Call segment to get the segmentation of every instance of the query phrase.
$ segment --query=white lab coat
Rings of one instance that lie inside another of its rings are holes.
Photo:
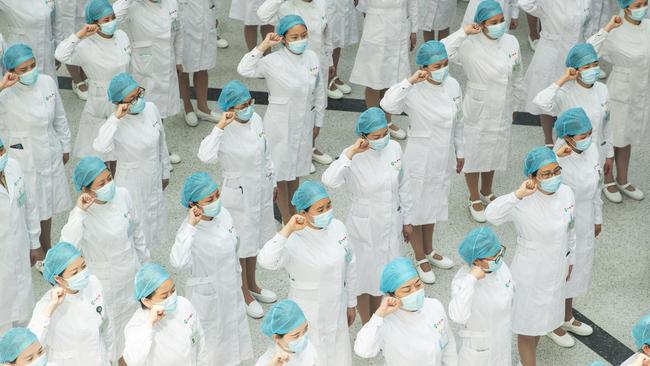
[[[34,301],[32,291],[32,279],[30,261],[30,249],[40,249],[39,237],[40,233],[40,225],[35,206],[31,206],[29,211],[26,202],[26,194],[22,172],[19,163],[10,157],[4,171],[4,176],[7,187],[0,185],[0,235],[0,245],[3,257],[11,259],[4,266],[0,266],[0,290],[2,294],[0,305],[3,309],[0,313],[0,327],[17,322],[28,322]],[[9,148],[5,144],[5,149]]]
[[[499,197],[486,207],[485,214],[489,223],[498,226],[507,222],[513,222],[517,233],[517,248],[511,266],[512,277],[517,287],[514,297],[512,316],[512,331],[517,335],[539,336],[544,335],[560,326],[564,321],[565,288],[569,265],[575,264],[576,233],[575,228],[575,203],[574,194],[568,186],[562,184],[557,192],[549,196],[538,191],[520,201],[513,192]]]
[[[535,53],[529,65],[524,80],[525,92],[523,111],[536,115],[545,114],[533,101],[536,95],[543,89],[563,75],[566,68],[565,59],[570,49],[576,44],[584,41],[584,26],[589,16],[591,0],[577,0],[573,1],[557,0],[519,0],[519,6],[524,12],[539,18],[542,29]]]
[[[635,360],[636,362],[637,357],[639,357],[640,352],[637,352],[631,356],[620,365],[621,366],[631,366],[635,365]]]
[[[610,21],[612,16],[617,14],[621,10],[616,0],[590,0],[589,16],[585,25],[584,35],[587,37],[596,33]]]
[[[48,360],[63,366],[75,366],[79,365],[98,366],[111,366],[110,350],[112,346],[112,331],[105,303],[106,298],[100,282],[95,276],[91,274],[87,287],[75,294],[67,293],[62,303],[54,312],[51,317],[46,317],[45,312],[51,301],[52,293],[57,287],[50,288],[41,298],[34,308],[33,315],[28,327],[38,338],[41,344],[47,347]],[[111,360],[117,362],[117,357]]]
[[[176,366],[180,365],[195,366],[208,366],[208,355],[203,328],[194,306],[184,297],[178,295],[177,307],[175,311],[167,314],[152,327],[149,322],[150,310],[145,308],[137,309],[124,330],[126,341],[126,346],[123,357],[128,366]]]
[[[85,211],[75,207],[70,213],[68,221],[62,229],[60,241],[69,242],[78,248],[83,254],[90,272],[100,280],[112,329],[111,335],[113,347],[111,359],[118,359],[124,347],[124,327],[137,307],[133,299],[135,274],[141,265],[149,261],[150,254],[146,247],[142,226],[128,192],[125,188],[117,187],[114,199],[104,204],[93,204]]]
[[[512,19],[519,19],[519,9],[517,0],[496,0],[501,6],[504,13],[505,22],[509,25]],[[474,19],[478,5],[483,0],[469,0],[464,16],[462,23],[463,25],[475,23]]]
[[[174,268],[188,275],[183,288],[184,294],[195,307],[203,326],[208,356],[208,365],[215,366],[221,365],[225,366],[238,365],[254,356],[243,294],[241,290],[241,269],[237,252],[238,236],[233,224],[233,220],[227,209],[223,208],[217,217],[210,221],[200,221],[196,227],[189,224],[186,218],[177,233],[176,238],[169,257],[170,263]]]
[[[419,9],[419,16],[418,23],[420,30],[427,31],[438,31],[450,28],[456,17],[457,4],[457,0],[418,0]]]
[[[575,263],[569,280],[566,286],[566,298],[574,298],[584,294],[589,290],[592,282],[595,245],[594,224],[602,224],[602,202],[600,189],[602,180],[602,171],[599,156],[599,149],[593,142],[588,149],[580,154],[575,152],[566,157],[558,158],[558,162],[562,169],[563,182],[573,190],[575,198],[575,223],[576,240]],[[556,149],[565,144],[564,139],[558,139],[555,143]]]
[[[52,78],[46,75],[40,75],[35,85],[29,86],[18,83],[0,92],[0,135],[10,156],[18,161],[22,169],[25,182],[27,211],[31,211],[34,205],[39,220],[47,220],[58,213],[66,211],[72,206],[68,181],[62,158],[63,154],[70,152],[70,132],[63,104],[56,84]]]
[[[57,45],[72,33],[76,33],[78,31],[86,24],[85,8],[89,0],[54,0],[54,16],[53,31],[55,44]]]
[[[514,292],[514,284],[510,270],[504,262],[500,269],[494,273],[486,274],[485,278],[478,280],[470,273],[471,267],[464,264],[458,271],[452,281],[451,289],[452,295],[449,305],[449,318],[454,322],[461,325],[458,335],[461,340],[461,345],[459,351],[459,365],[468,366],[512,366],[511,346],[512,342],[511,315]]]
[[[522,77],[522,60],[518,41],[513,35],[505,34],[497,40],[491,40],[484,33],[468,36],[462,28],[441,41],[445,44],[451,62],[462,65],[468,79],[463,104],[463,128],[465,161],[463,172],[468,173],[483,172],[506,169],[510,148],[510,139],[513,111],[517,110],[518,98]]]
[[[408,140],[404,155],[404,171],[409,180],[411,197],[416,197],[411,212],[411,225],[425,225],[447,220],[451,173],[456,169],[456,158],[463,158],[463,133],[460,113],[462,104],[461,90],[457,80],[449,76],[442,85],[435,85],[426,81],[411,85],[407,79],[389,89],[380,103],[382,109],[388,113],[398,115],[405,112],[409,117]]]
[[[614,151],[612,142],[613,138],[613,130],[612,125],[609,121],[608,92],[607,86],[600,82],[596,82],[592,87],[588,88],[583,87],[575,81],[569,81],[560,88],[557,84],[553,83],[538,94],[533,101],[545,114],[557,116],[568,109],[576,107],[582,107],[592,123],[592,129],[593,143],[599,148],[600,166],[604,164],[606,158],[614,158]]]
[[[408,177],[404,173],[402,167],[402,149],[397,141],[391,141],[384,149],[378,151],[370,149],[354,156],[351,161],[346,155],[347,149],[342,152],[339,158],[332,163],[323,174],[322,180],[325,185],[331,188],[337,188],[345,186],[351,195],[351,204],[346,223],[352,247],[358,260],[357,264],[358,282],[355,295],[366,294],[381,296],[380,287],[380,278],[383,267],[389,262],[399,256],[403,238],[402,233],[403,225],[411,224],[411,215],[412,203]]]
[[[161,118],[166,118],[177,114],[180,110],[180,101],[179,86],[176,65],[183,64],[183,30],[178,12],[178,5],[176,0],[162,0],[156,3],[148,0],[117,0],[113,5],[114,12],[122,28],[126,30],[132,43],[131,68],[134,79],[147,90],[146,96],[147,100],[157,105]]]
[[[386,366],[418,365],[423,366],[450,366],[465,365],[459,364],[456,349],[456,344],[452,330],[443,306],[437,299],[425,298],[423,308],[415,312],[406,311],[401,309],[383,318],[375,314],[371,317],[370,321],[363,326],[357,335],[354,347],[355,353],[362,358],[373,358],[382,350]]]
[[[258,262],[261,267],[271,270],[285,269],[289,275],[289,291],[288,298],[296,302],[303,311],[309,323],[309,338],[317,351],[317,365],[351,366],[352,360],[350,338],[347,322],[347,308],[357,306],[354,289],[357,283],[355,266],[358,263],[352,250],[349,245],[345,225],[335,218],[326,229],[318,230],[308,227],[292,234],[288,239],[278,234],[264,245],[258,257]]]
[[[210,70],[217,66],[217,14],[218,10],[217,5],[217,0],[178,0],[183,35],[183,54],[182,58],[183,70],[186,73],[190,73],[205,70]]]
[[[324,81],[320,76],[320,63],[318,55],[309,49],[300,55],[296,55],[284,48],[265,56],[256,47],[243,57],[236,69],[241,76],[253,78],[265,78],[269,90],[268,105],[264,119],[264,129],[267,134],[277,181],[291,181],[309,174],[311,164],[313,128],[323,125],[326,101],[325,90],[321,85]]]
[[[55,0],[0,0],[0,31],[4,34],[6,46],[9,46],[15,43],[24,43],[30,46],[36,59],[37,65],[42,73],[50,76],[54,78],[54,82],[57,83],[55,66],[54,53],[55,45],[54,40],[52,20],[55,7]]]
[[[256,257],[263,244],[275,235],[276,227],[273,211],[273,190],[276,184],[273,164],[270,154],[270,148],[263,127],[263,122],[260,116],[256,112],[246,124],[234,121],[223,130],[215,127],[207,137],[200,144],[198,156],[202,162],[212,164],[219,163],[223,173],[224,181],[221,187],[221,197],[223,205],[233,217],[235,227],[240,236],[240,244],[238,250],[239,258]]]
[[[243,21],[245,25],[249,25],[258,26],[264,24],[261,19],[257,15],[257,10],[264,0],[232,0],[231,4],[230,9],[229,17],[237,20]]]
[[[353,1],[343,0],[334,0],[332,1],[328,1],[328,12],[327,16],[329,21],[328,26],[330,30],[332,46],[334,48],[342,48],[357,44],[359,40],[358,27],[358,14],[354,6]]]
[[[106,39],[96,34],[81,40],[73,33],[56,47],[55,57],[64,64],[77,65],[82,67],[87,76],[88,94],[88,99],[82,112],[73,151],[74,156],[80,158],[90,155],[97,155],[92,146],[93,140],[97,137],[99,128],[114,111],[115,107],[107,97],[108,84],[114,76],[129,69],[131,51],[130,42],[126,33],[118,29],[112,38]],[[102,157],[104,161],[113,161],[113,157],[108,154]]]
[[[365,13],[363,30],[355,61],[350,78],[350,82],[377,90],[386,89],[402,80],[410,74],[410,63],[409,59],[410,43],[410,34],[418,32],[418,0],[364,0],[363,6]]]
[[[617,147],[624,147],[631,144],[638,144],[644,142],[650,120],[650,94],[646,91],[650,90],[650,21],[644,19],[638,27],[623,19],[623,25],[609,33],[602,30],[587,40],[593,44],[602,59],[612,64],[612,70],[608,78],[607,85],[609,92],[609,98],[608,102],[613,131],[613,145]]]
[[[317,357],[316,350],[312,343],[308,340],[308,344],[303,352],[291,354],[288,362],[284,363],[283,366],[312,366],[316,365]],[[268,348],[258,359],[255,366],[268,366],[278,352],[287,352],[282,350],[278,346],[274,345]]]

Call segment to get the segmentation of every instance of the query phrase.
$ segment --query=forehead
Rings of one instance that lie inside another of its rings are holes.
[[[295,35],[297,34],[298,35],[303,33],[307,31],[307,30],[306,26],[302,25],[301,23],[290,28],[289,29],[286,34],[286,36]]]

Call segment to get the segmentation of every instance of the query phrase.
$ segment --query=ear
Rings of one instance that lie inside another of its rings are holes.
[[[58,275],[55,275],[54,278],[55,282],[60,286],[64,287],[67,283],[64,278]]]
[[[144,298],[140,300],[143,305],[148,309],[150,309],[152,308],[152,304],[151,300],[147,298]]]
[[[644,353],[649,356],[650,356],[650,345],[646,344],[644,344],[642,348],[643,353]]]

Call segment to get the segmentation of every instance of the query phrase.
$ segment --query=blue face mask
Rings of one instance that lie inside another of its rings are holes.
[[[495,25],[491,25],[487,26],[486,27],[488,31],[487,34],[490,38],[494,39],[498,39],[502,37],[505,33],[507,29],[507,25],[504,20],[504,22]]]
[[[214,218],[214,217],[218,216],[221,210],[222,206],[221,199],[216,199],[218,200],[214,201],[207,205],[201,207],[203,210],[203,215]]]
[[[66,280],[68,288],[73,290],[78,291],[82,290],[88,286],[90,274],[87,268],[71,277]]]
[[[435,71],[430,72],[431,74],[431,79],[438,83],[442,83],[447,78],[449,70],[448,66],[446,66],[442,68]]]
[[[381,150],[385,148],[388,144],[390,140],[390,135],[388,132],[384,137],[377,140],[368,140],[369,144],[369,147],[374,150]]]
[[[241,110],[236,111],[236,117],[240,120],[245,121],[249,121],[255,111],[253,105],[251,105],[246,108]]]
[[[333,211],[331,208],[330,210],[326,212],[319,215],[315,216],[312,217],[313,221],[313,225],[319,228],[323,229],[328,227],[333,219]]]
[[[287,42],[287,47],[292,53],[300,55],[301,54],[306,50],[308,45],[308,40],[306,39],[302,39],[304,40],[300,40],[291,42]]]
[[[503,259],[497,261],[496,260],[490,261],[488,263],[488,267],[487,272],[490,273],[494,273],[500,269],[503,263]]]
[[[156,305],[158,305],[163,306],[166,313],[172,313],[176,310],[178,297],[176,292],[175,292],[167,298],[161,302]]]
[[[581,81],[586,84],[589,85],[593,85],[597,80],[599,76],[600,72],[600,68],[598,66],[585,70],[584,70],[580,72],[581,76]]]
[[[145,98],[142,96],[143,97],[139,97],[135,104],[130,105],[128,112],[132,114],[137,114],[141,113],[144,109],[146,104]]]
[[[575,141],[576,149],[581,151],[585,151],[591,146],[592,142],[592,136],[588,136],[588,137],[584,139],[579,141]]]
[[[562,177],[563,176],[559,175],[543,180],[539,181],[539,184],[542,190],[549,193],[555,193],[559,188],[562,182]]]
[[[636,21],[642,21],[646,16],[648,12],[648,6],[647,6],[635,9],[630,9],[630,18]]]
[[[34,69],[19,76],[19,82],[23,84],[29,86],[34,85],[38,79],[39,73],[39,72],[38,68],[34,68]]]
[[[48,360],[46,354],[44,354],[38,358],[26,366],[46,366],[48,362]]]
[[[6,152],[1,156],[0,157],[0,172],[4,171],[8,162],[8,153]]]
[[[112,20],[112,21],[105,23],[99,25],[101,33],[106,34],[104,35],[112,36],[115,32],[117,29],[117,22],[116,20]]]
[[[116,188],[113,180],[97,190],[94,191],[97,199],[101,201],[108,202],[112,201],[114,197],[116,192]]]
[[[295,353],[299,353],[305,350],[308,344],[308,337],[309,336],[305,335],[296,340],[287,342],[287,349],[291,352]]]
[[[409,311],[416,311],[420,310],[423,306],[424,300],[424,289],[420,289],[413,293],[400,299],[401,303],[401,309]]]

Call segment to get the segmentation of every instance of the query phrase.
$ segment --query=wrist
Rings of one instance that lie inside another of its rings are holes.
[[[523,198],[523,196],[519,190],[517,190],[513,192],[516,198],[520,200],[524,199]]]

